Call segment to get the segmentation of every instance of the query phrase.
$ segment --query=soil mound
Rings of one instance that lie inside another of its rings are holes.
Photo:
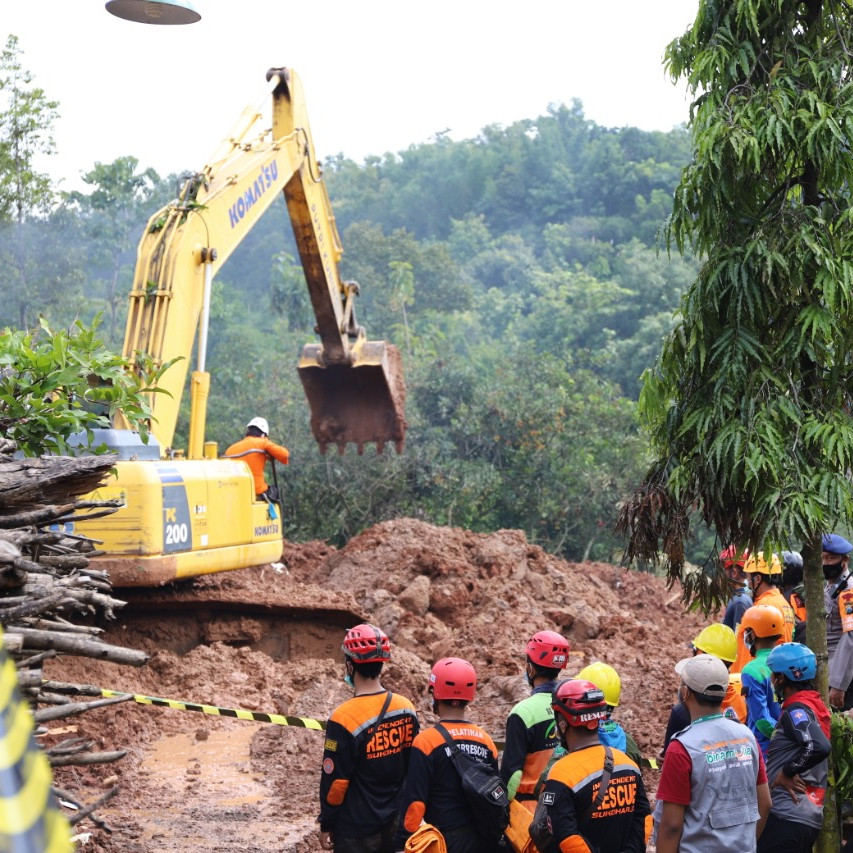
[[[476,666],[480,685],[469,715],[501,741],[510,707],[529,693],[523,674],[524,645],[534,631],[551,628],[571,641],[570,676],[597,659],[613,665],[622,677],[622,698],[616,716],[650,758],[657,756],[677,683],[672,667],[707,620],[683,611],[678,588],[669,590],[660,578],[598,563],[571,564],[549,555],[514,529],[484,535],[401,518],[369,528],[338,551],[322,542],[285,543],[284,569],[261,567],[206,577],[168,590],[140,592],[105,633],[152,654],[151,663],[138,670],[83,658],[51,661],[49,677],[142,694],[324,720],[334,706],[348,697],[339,645],[346,627],[365,618],[383,627],[392,639],[392,660],[383,679],[384,685],[413,698],[424,726],[433,722],[425,689],[432,662],[446,655],[465,657]],[[87,713],[80,727],[110,748],[131,746],[131,755],[107,771],[93,769],[90,783],[99,784],[96,774],[118,773],[123,790],[103,813],[113,833],[94,828],[88,850],[139,850],[304,851],[317,849],[315,823],[322,737],[317,731],[233,720],[186,711],[127,703]],[[648,787],[655,789],[655,773],[647,771]]]

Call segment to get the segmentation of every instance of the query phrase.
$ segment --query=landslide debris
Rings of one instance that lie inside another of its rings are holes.
[[[614,665],[623,680],[622,701],[615,714],[649,758],[657,755],[677,685],[673,667],[706,621],[700,615],[683,613],[679,589],[668,590],[662,579],[600,563],[572,564],[553,557],[512,529],[486,535],[400,518],[371,527],[337,550],[321,542],[285,543],[283,570],[261,567],[200,578],[172,592],[182,606],[136,607],[132,599],[105,636],[148,652],[151,663],[133,671],[101,661],[64,659],[50,662],[51,676],[140,693],[324,720],[333,707],[348,696],[339,648],[346,620],[368,619],[382,626],[392,638],[392,657],[383,683],[413,699],[425,726],[433,722],[425,689],[432,662],[452,654],[470,659],[479,672],[478,694],[469,715],[502,741],[507,712],[529,692],[522,676],[524,643],[535,630],[561,631],[571,642],[569,674],[598,659]],[[110,770],[120,776],[121,791],[105,813],[113,833],[95,829],[89,850],[186,851],[189,839],[216,839],[215,850],[317,851],[314,821],[323,736],[310,730],[253,723],[127,703],[91,713],[87,728],[99,714],[99,735],[112,742],[134,742],[130,756]],[[227,758],[227,742],[245,749],[241,757]],[[656,773],[646,770],[648,786],[654,789]]]

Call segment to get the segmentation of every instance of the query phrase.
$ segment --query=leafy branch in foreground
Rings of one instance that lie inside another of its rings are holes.
[[[156,382],[171,363],[156,368],[150,361],[143,361],[135,372],[128,371],[123,357],[105,349],[97,334],[100,316],[88,326],[78,321],[69,331],[53,331],[43,319],[37,329],[26,331],[7,328],[0,333],[0,433],[14,440],[26,456],[69,453],[68,438],[74,434],[95,428],[109,426],[112,416],[120,411],[133,429],[138,429],[143,440],[147,440],[147,420],[151,417],[149,395],[158,391]]]

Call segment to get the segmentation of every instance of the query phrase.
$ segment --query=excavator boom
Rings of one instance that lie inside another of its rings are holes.
[[[208,379],[206,368],[207,309],[212,277],[279,195],[284,194],[315,317],[320,342],[305,346],[298,368],[311,411],[311,428],[322,453],[332,443],[342,452],[352,442],[361,453],[366,443],[374,442],[380,451],[389,441],[400,451],[405,439],[405,389],[400,354],[392,344],[369,340],[354,316],[358,284],[341,280],[339,270],[342,248],[319,162],[316,158],[300,79],[291,69],[279,68],[266,72],[272,99],[272,126],[258,126],[264,119],[259,109],[248,108],[204,169],[186,182],[178,199],[152,216],[140,243],[125,335],[124,355],[132,364],[141,352],[159,365],[174,360],[159,386],[169,393],[153,396],[151,430],[163,448],[171,448],[193,343],[198,339],[199,366],[191,378],[192,404],[188,458],[202,458]]]
[[[297,368],[310,406],[312,432],[322,452],[332,443],[342,452],[348,443],[355,443],[360,454],[366,443],[375,442],[379,452],[390,441],[400,453],[404,444],[406,425],[404,412],[405,390],[400,353],[395,346],[379,341],[366,341],[364,329],[356,323],[354,305],[359,286],[351,282],[342,282],[338,275],[338,263],[342,254],[340,240],[324,182],[316,161],[299,78],[287,68],[268,70],[266,79],[277,82],[273,91],[273,134],[281,139],[298,133],[305,143],[305,154],[298,169],[284,186],[284,193],[321,340],[320,344],[309,344],[304,349]]]

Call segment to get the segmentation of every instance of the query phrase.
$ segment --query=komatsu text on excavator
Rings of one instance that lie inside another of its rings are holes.
[[[373,441],[380,452],[388,441],[401,451],[405,437],[405,391],[399,350],[383,341],[368,341],[353,312],[359,285],[341,280],[338,269],[342,248],[312,140],[300,79],[290,68],[268,70],[265,102],[272,98],[272,122],[264,124],[261,106],[248,108],[201,172],[186,181],[177,200],[151,216],[139,245],[123,350],[131,370],[141,353],[159,366],[175,359],[158,384],[167,394],[152,395],[151,440],[146,445],[120,416],[111,429],[99,431],[94,440],[119,454],[116,479],[93,494],[97,500],[121,499],[123,507],[105,518],[77,523],[75,532],[104,542],[92,565],[108,569],[116,586],[152,586],[176,579],[278,561],[282,552],[281,513],[270,513],[268,503],[256,501],[249,467],[239,460],[217,459],[215,448],[204,440],[210,377],[205,366],[211,284],[214,275],[273,202],[283,191],[315,315],[320,342],[305,346],[297,368],[311,409],[311,429],[322,453],[332,443],[341,453],[349,442],[361,450]],[[191,410],[187,458],[172,449],[180,404],[194,344],[198,363],[190,378]]]

